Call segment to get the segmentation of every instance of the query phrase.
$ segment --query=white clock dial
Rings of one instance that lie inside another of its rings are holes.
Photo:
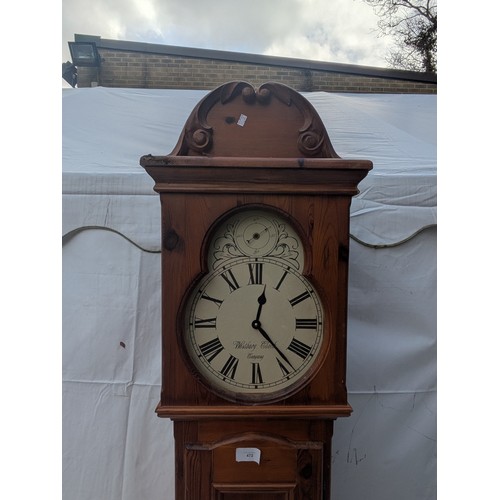
[[[285,261],[270,257],[241,257],[232,259],[204,278],[194,289],[187,304],[184,325],[186,350],[195,368],[206,384],[236,397],[258,395],[260,400],[272,399],[276,393],[291,389],[300,384],[318,357],[323,341],[323,311],[317,293],[308,281]],[[258,225],[252,221],[253,228],[268,224],[261,219]]]

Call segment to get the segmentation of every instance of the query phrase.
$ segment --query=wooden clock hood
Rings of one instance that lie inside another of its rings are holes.
[[[155,190],[176,191],[190,189],[190,179],[197,178],[203,183],[205,192],[227,190],[242,192],[312,192],[328,194],[340,193],[354,195],[358,193],[357,185],[372,167],[372,162],[367,160],[344,160],[335,152],[323,123],[313,106],[301,94],[282,84],[269,82],[255,89],[248,82],[229,82],[214,90],[198,103],[189,116],[178,141],[172,152],[167,156],[144,155],[139,162],[157,182]],[[162,175],[156,167],[218,167],[209,174],[194,170],[185,175],[173,168],[169,168],[169,175]],[[237,178],[227,175],[227,167],[239,169]],[[290,185],[284,182],[282,169],[286,169]],[[192,182],[191,189],[197,190]]]
[[[289,87],[275,83],[265,83],[256,90],[247,82],[229,82],[206,95],[192,111],[171,154],[167,156],[144,155],[139,162],[156,182],[154,188],[160,195],[162,203],[163,341],[163,370],[162,397],[156,413],[171,418],[186,418],[190,415],[205,418],[215,415],[240,415],[242,408],[196,387],[182,358],[180,327],[178,323],[186,290],[206,272],[204,251],[207,235],[217,220],[239,207],[255,205],[273,207],[295,220],[307,243],[308,264],[305,272],[324,292],[325,306],[328,310],[330,345],[324,364],[307,388],[275,405],[247,406],[242,415],[301,415],[331,417],[350,414],[345,383],[346,355],[347,277],[349,238],[349,208],[352,196],[358,193],[358,184],[373,166],[370,160],[344,160],[336,154],[321,119],[307,99]]]

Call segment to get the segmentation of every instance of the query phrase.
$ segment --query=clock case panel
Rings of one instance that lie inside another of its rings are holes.
[[[163,361],[161,401],[157,409],[159,415],[172,417],[190,414],[214,416],[218,413],[236,415],[264,415],[279,414],[328,416],[351,413],[347,398],[345,378],[346,368],[346,353],[347,283],[349,232],[345,216],[349,211],[350,197],[339,197],[333,205],[326,196],[306,195],[290,198],[286,195],[188,194],[170,193],[162,197],[162,209],[165,215],[162,231],[164,250],[162,260],[162,277],[163,287],[162,318],[163,329],[162,342]],[[304,246],[306,250],[305,275],[312,282],[322,299],[325,316],[324,332],[327,351],[321,367],[302,390],[278,402],[244,409],[206,389],[197,379],[182,351],[182,312],[186,292],[206,271],[205,244],[214,222],[236,207],[255,207],[256,203],[286,211],[300,224],[300,233],[305,235]]]
[[[331,479],[331,445],[333,429],[332,422],[327,420],[255,420],[244,422],[237,420],[225,420],[222,426],[219,420],[175,421],[174,428],[176,455],[181,458],[176,465],[176,490],[183,493],[178,497],[183,500],[244,500],[256,499],[265,500],[303,500],[320,499],[325,500],[329,498]],[[236,448],[258,448],[261,452],[261,462],[234,462]]]
[[[255,90],[246,82],[233,82],[213,91],[194,109],[172,154],[168,156],[143,156],[140,163],[155,181],[155,190],[160,194],[162,217],[162,380],[161,400],[156,410],[158,415],[176,420],[227,418],[276,417],[333,418],[350,415],[346,386],[347,283],[349,246],[349,210],[352,196],[358,193],[357,186],[373,166],[368,160],[345,160],[338,157],[316,112],[301,95],[283,85],[266,84]],[[304,273],[320,294],[325,312],[325,335],[327,346],[319,368],[300,390],[270,403],[246,403],[231,401],[206,388],[198,379],[183,351],[182,332],[182,310],[187,291],[206,271],[206,249],[211,231],[228,214],[247,208],[266,207],[287,215],[301,237],[306,253]],[[234,122],[237,116],[245,116],[244,127]]]

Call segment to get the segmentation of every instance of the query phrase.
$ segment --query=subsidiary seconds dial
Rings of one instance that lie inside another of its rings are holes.
[[[323,311],[318,295],[308,280],[284,261],[266,257],[251,258],[244,257],[235,259],[208,275],[193,290],[187,304],[184,329],[186,350],[196,370],[207,385],[232,398],[264,401],[273,399],[276,394],[294,390],[304,382],[319,356],[323,341]]]
[[[259,214],[248,216],[237,223],[235,233],[235,241],[237,246],[243,254],[257,257],[265,255],[275,248],[278,240],[278,225],[274,220],[268,217]]]

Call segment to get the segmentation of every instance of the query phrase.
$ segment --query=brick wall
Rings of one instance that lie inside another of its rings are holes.
[[[298,91],[360,92],[367,93],[437,93],[437,84],[407,80],[350,74],[338,72],[259,64],[250,64],[213,59],[154,54],[100,48],[101,64],[100,69],[82,67],[78,67],[78,87],[89,87],[93,81],[97,81],[103,87],[204,89],[209,90],[229,81],[238,80],[247,81],[256,87],[265,82],[273,81],[285,84]]]

